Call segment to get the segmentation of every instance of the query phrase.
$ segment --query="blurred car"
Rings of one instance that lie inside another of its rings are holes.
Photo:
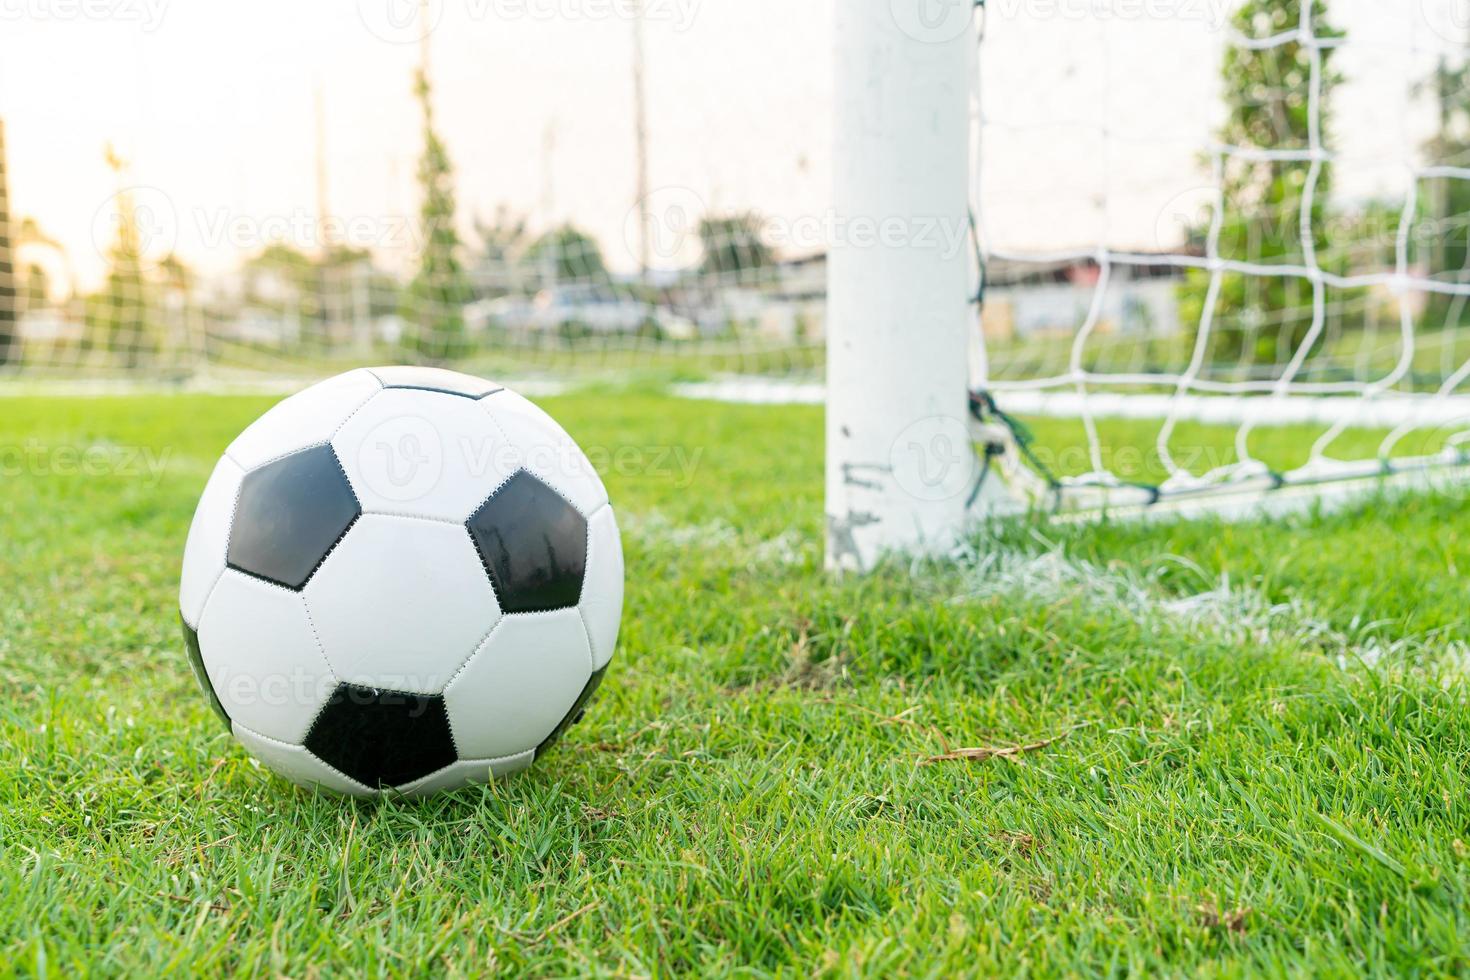
[[[540,291],[532,300],[521,297],[506,297],[472,304],[465,312],[470,329],[482,330],[492,325],[511,331],[542,332],[574,327],[596,334],[636,334],[651,325],[663,336],[672,339],[692,339],[697,333],[696,325],[689,319],[655,305],[593,287],[574,286]]]

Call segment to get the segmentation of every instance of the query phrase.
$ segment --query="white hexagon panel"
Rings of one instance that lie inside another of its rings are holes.
[[[593,679],[591,652],[581,615],[573,608],[550,613],[507,616],[461,673],[444,692],[456,743],[464,757],[490,759],[505,758],[534,749],[552,739]]]
[[[590,516],[608,502],[607,491],[588,458],[560,425],[543,410],[518,394],[507,391],[487,401],[486,406],[520,457],[522,467],[556,490],[585,516]]]
[[[300,744],[337,682],[321,650],[301,595],[230,569],[226,572],[208,600],[197,632],[205,671],[223,710],[231,721],[269,738]]]
[[[229,535],[238,496],[245,471],[230,458],[224,457],[218,463],[203,492],[186,542],[181,575],[180,606],[183,620],[190,627],[197,630],[207,599],[225,571]]]
[[[605,490],[581,452],[547,414],[493,382],[437,369],[400,367],[351,372],[282,402],[236,440],[206,486],[186,547],[180,603],[190,664],[214,707],[242,744],[266,766],[301,784],[354,796],[392,790],[422,796],[501,776],[530,766],[581,714],[613,655],[622,607],[622,557],[617,527]]]
[[[502,617],[492,586],[469,535],[462,526],[395,516],[365,514],[317,571],[303,592],[328,662],[341,681],[367,687],[430,695],[440,694]]]
[[[305,747],[267,738],[236,724],[233,730],[236,737],[252,756],[281,776],[305,788],[319,788],[350,796],[373,796],[374,789],[339,772],[314,755]]]
[[[306,389],[278,403],[234,441],[225,453],[247,472],[295,451],[327,442],[349,417],[382,390],[382,384],[374,374],[364,369],[343,374]]]
[[[612,506],[604,506],[588,521],[588,550],[584,582],[579,605],[589,635],[594,670],[604,669],[613,657],[621,621],[624,597],[624,565],[620,536]]]
[[[418,797],[451,791],[511,775],[529,768],[536,756],[533,750],[502,759],[490,760],[462,760],[423,779],[400,788],[405,795]]]
[[[494,489],[521,468],[519,454],[479,399],[407,387],[385,390],[354,415],[331,441],[366,512],[417,516],[461,524]],[[500,398],[502,392],[485,396],[484,402]]]

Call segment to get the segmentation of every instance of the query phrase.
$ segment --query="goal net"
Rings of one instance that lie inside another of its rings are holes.
[[[289,385],[365,363],[430,363],[507,379],[571,385],[599,377],[659,384],[734,376],[820,383],[823,359],[829,156],[830,60],[806,38],[830,34],[829,13],[759,0],[753,4],[675,0],[606,3],[348,2],[309,12],[298,35],[333,39],[311,53],[267,11],[230,22],[249,41],[215,70],[202,72],[197,53],[217,44],[212,16],[167,16],[150,28],[122,15],[93,22],[86,77],[58,77],[52,64],[68,54],[65,24],[43,18],[0,40],[0,159],[11,165],[0,177],[0,271],[0,373],[0,383],[51,387]],[[769,70],[781,60],[803,66],[788,73]]]
[[[1045,508],[1220,509],[1270,497],[1310,499],[1388,475],[1451,475],[1467,461],[1470,253],[1466,246],[1470,188],[1470,96],[1466,64],[1470,13],[1456,0],[1387,4],[1346,0],[1252,0],[1226,5],[1181,3],[1079,5],[990,4],[982,29],[978,218],[985,280],[979,301],[987,366],[975,413],[1018,448],[1012,484]],[[1068,449],[1058,456],[1046,436]]]
[[[96,24],[95,72],[114,92],[35,84],[67,42],[58,29],[0,41],[0,385],[290,386],[363,363],[431,363],[548,389],[605,377],[700,398],[828,405],[828,542],[835,564],[867,565],[881,549],[937,541],[975,517],[1033,507],[1060,511],[1226,509],[1259,499],[1307,499],[1392,477],[1454,475],[1470,458],[1470,13],[1463,0],[853,0],[828,8],[764,0],[602,5],[422,4],[420,21],[380,20],[379,4],[361,3],[325,65],[308,64],[271,18],[239,18],[245,58],[215,77],[197,70],[209,27],[181,17],[143,35],[129,22]]]

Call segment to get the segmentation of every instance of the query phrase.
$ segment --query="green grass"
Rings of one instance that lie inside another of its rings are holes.
[[[0,972],[26,973],[471,974],[833,974],[1449,974],[1470,971],[1470,717],[1458,668],[1467,634],[1463,577],[1470,511],[1455,498],[1387,499],[1271,525],[1009,525],[978,541],[977,560],[833,582],[820,572],[821,422],[819,410],[704,405],[606,391],[545,401],[583,444],[610,461],[607,481],[624,523],[630,583],[619,659],[590,715],[537,767],[500,784],[427,801],[350,802],[301,792],[254,766],[219,728],[189,675],[176,633],[176,573],[191,509],[219,452],[269,401],[196,397],[3,401],[0,414]],[[947,748],[1037,746],[1014,756],[919,765]],[[1188,439],[1225,446],[1231,433],[1198,429]]]

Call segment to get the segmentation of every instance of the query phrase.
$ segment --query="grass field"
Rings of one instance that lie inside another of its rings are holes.
[[[710,405],[604,391],[544,401],[606,468],[625,534],[630,583],[619,658],[588,718],[537,768],[492,787],[426,801],[348,802],[298,791],[259,768],[221,731],[189,674],[177,634],[176,571],[192,508],[217,455],[269,400],[183,397],[0,401],[0,973],[39,974],[391,974],[832,975],[1463,973],[1470,967],[1470,715],[1465,706],[1470,505],[1447,497],[1387,500],[1271,525],[1006,526],[977,541],[970,560],[834,582],[820,572],[820,410]],[[1227,445],[1230,433],[1198,428],[1188,438]],[[963,747],[992,751],[920,764]],[[1070,427],[1042,428],[1042,441],[1069,438]]]

